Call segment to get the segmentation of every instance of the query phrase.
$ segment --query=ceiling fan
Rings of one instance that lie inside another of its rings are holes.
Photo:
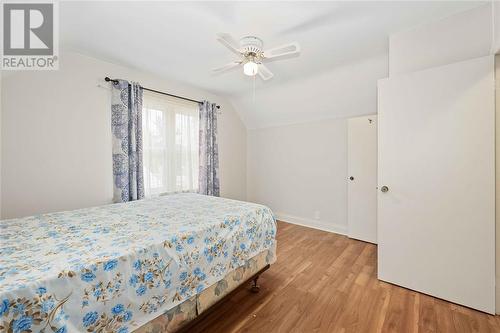
[[[240,57],[240,59],[229,63],[223,66],[211,70],[216,73],[221,73],[238,66],[243,65],[244,74],[251,76],[259,75],[264,80],[270,80],[274,75],[263,63],[265,60],[279,57],[292,55],[300,53],[300,45],[296,42],[289,43],[278,47],[263,51],[263,42],[260,38],[253,36],[246,36],[241,38],[238,43],[231,35],[224,33],[219,33],[217,36],[217,40],[231,51]]]

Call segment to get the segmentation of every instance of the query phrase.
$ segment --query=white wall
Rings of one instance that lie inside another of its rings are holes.
[[[416,71],[424,69],[489,55],[493,48],[493,26],[492,3],[477,8],[459,13],[442,20],[420,26],[414,29],[398,33],[390,36],[389,57],[389,72],[391,76],[397,74]],[[500,20],[495,23],[500,25]]]
[[[56,71],[44,71],[4,72],[2,79],[1,159],[2,163],[1,177],[3,181],[1,191],[2,217],[7,218],[23,216],[39,213],[72,209],[110,203],[112,199],[112,174],[110,108],[110,93],[109,84],[104,82],[104,76],[127,79],[137,81],[146,87],[199,99],[208,99],[220,104],[222,112],[219,118],[219,136],[221,196],[245,200],[246,194],[246,129],[232,107],[225,99],[194,88],[160,78],[154,75],[92,58],[72,52],[64,52],[61,56],[60,70]]]
[[[350,63],[328,71],[319,76],[309,77],[287,83],[270,91],[258,90],[251,117],[244,118],[248,128],[247,149],[247,200],[266,204],[272,208],[278,219],[320,229],[344,234],[347,230],[347,117],[376,113],[377,80],[388,75],[388,54],[378,54],[363,61]],[[277,105],[273,96],[277,91],[288,96]],[[305,100],[312,108],[297,108],[297,105],[303,105]],[[258,121],[264,113],[266,122]],[[318,100],[318,90],[323,99]],[[277,126],[263,128],[273,123]],[[250,95],[243,98],[251,99]]]
[[[244,119],[248,127],[247,150],[247,200],[265,204],[271,207],[280,220],[344,234],[347,230],[347,117],[372,114],[376,113],[377,80],[388,76],[388,57],[386,53],[374,55],[362,61],[350,63],[327,71],[321,75],[312,77],[304,77],[300,80],[288,82],[281,86],[268,91],[262,89],[257,91],[254,104],[250,101],[251,95],[245,96],[246,104],[240,100],[238,105],[252,105],[252,116]],[[277,104],[274,96],[277,92],[288,97]],[[296,107],[304,105],[304,100],[311,108]],[[262,128],[272,123],[276,126]],[[318,101],[318,91],[322,97]],[[266,119],[265,123],[258,119]]]
[[[320,120],[334,117],[339,118],[360,116],[376,113],[377,80],[386,77],[388,72],[388,55],[384,53],[339,66],[332,69],[327,69],[318,75],[304,76],[299,79],[287,82],[269,89],[264,88],[256,90],[255,104],[250,90],[241,96],[235,96],[231,99],[241,108],[249,108],[239,110],[243,111],[245,123],[249,129],[281,126]],[[258,84],[264,85],[263,81]],[[277,95],[282,97],[277,99]]]
[[[278,219],[334,232],[345,233],[347,225],[347,119],[331,119],[316,122],[262,129],[249,130],[247,142],[247,169],[248,173],[247,184],[247,200],[266,204],[272,209]]]
[[[500,52],[500,3],[496,2],[497,1],[492,1],[491,6],[492,6],[493,14],[493,48],[492,53],[496,54]]]

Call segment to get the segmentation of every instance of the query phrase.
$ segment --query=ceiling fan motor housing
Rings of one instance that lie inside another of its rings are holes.
[[[258,58],[255,60],[262,58],[263,52],[263,42],[260,38],[253,36],[245,36],[240,39],[240,44],[241,50],[245,55],[245,57],[249,57]]]

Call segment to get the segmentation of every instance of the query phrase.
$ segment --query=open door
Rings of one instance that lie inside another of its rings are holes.
[[[495,151],[494,58],[489,56],[386,79],[379,81],[378,102],[379,140],[378,243],[378,275],[380,279],[457,303],[493,314],[495,309]]]

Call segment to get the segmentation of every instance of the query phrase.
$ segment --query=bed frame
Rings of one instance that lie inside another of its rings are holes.
[[[270,264],[269,263],[252,276],[239,285],[239,286],[230,292],[211,306],[207,310],[203,312],[195,318],[187,323],[183,326],[176,332],[181,333],[186,333],[190,332],[193,327],[207,317],[212,314],[227,300],[238,292],[244,286],[248,283],[252,281],[252,286],[249,290],[253,293],[257,293],[260,291],[260,287],[258,284],[258,280],[261,274],[270,268]]]

